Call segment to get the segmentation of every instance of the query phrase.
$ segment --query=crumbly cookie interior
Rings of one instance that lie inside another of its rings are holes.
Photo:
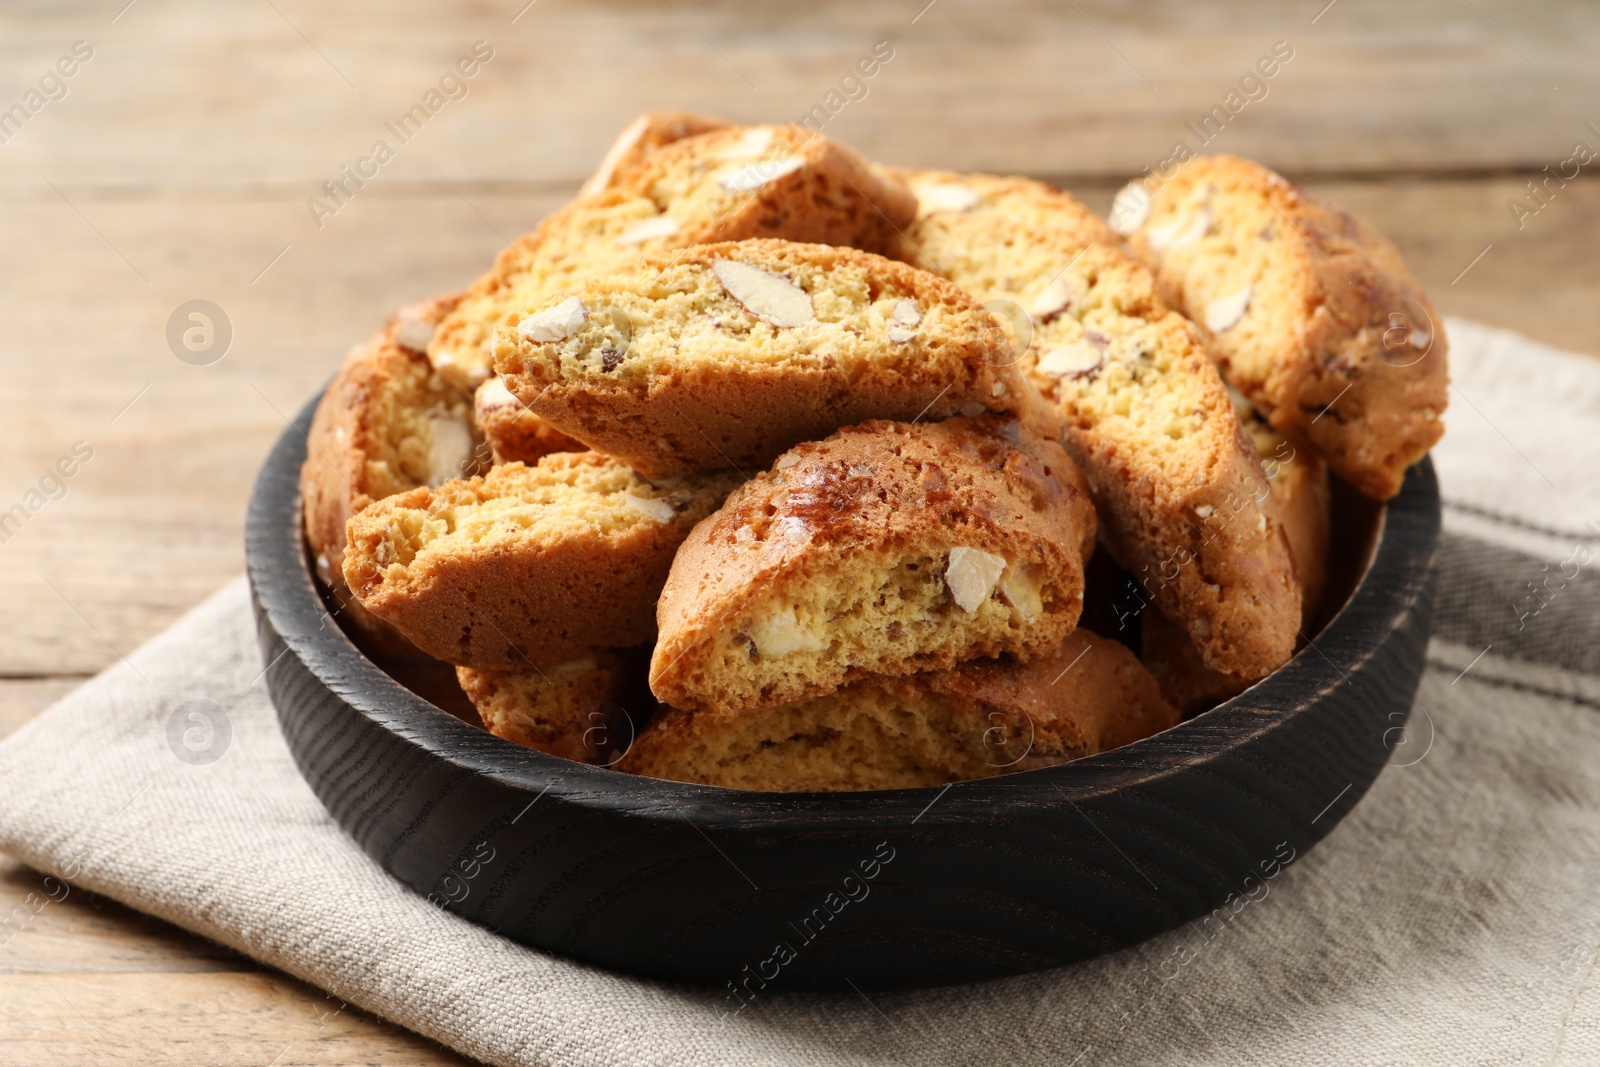
[[[374,550],[375,560],[391,580],[404,580],[404,571],[433,557],[462,552],[490,553],[502,544],[523,547],[555,544],[573,535],[617,535],[646,523],[662,524],[696,520],[709,512],[734,483],[726,474],[647,481],[619,462],[585,453],[548,455],[533,468],[516,462],[494,468],[485,476],[442,486],[420,507],[386,507],[383,535]]]
[[[682,684],[715,696],[711,703],[729,707],[780,702],[839,685],[861,674],[895,675],[1025,648],[1035,626],[1047,617],[1080,608],[1082,591],[1040,584],[1044,568],[1025,559],[1004,562],[1005,570],[972,611],[960,606],[951,588],[951,552],[900,554],[870,549],[853,553],[847,562],[805,568],[751,603],[719,629]]]
[[[1000,774],[1012,757],[986,743],[995,737],[996,724],[972,703],[907,686],[890,691],[868,683],[754,714],[715,719],[669,736],[640,738],[625,767],[652,777],[742,789],[797,791],[887,789],[931,786]]]
[[[960,312],[929,296],[884,287],[858,266],[809,262],[799,255],[782,259],[749,255],[736,262],[759,272],[753,284],[769,286],[772,303],[785,299],[796,317],[775,322],[759,290],[742,302],[719,276],[717,265],[737,261],[687,262],[617,277],[581,296],[583,326],[564,339],[532,345],[525,369],[538,380],[638,386],[656,376],[692,376],[700,365],[763,364],[814,371],[842,369],[847,376],[904,366],[909,374],[921,363],[937,359],[948,338],[972,339],[970,312]],[[524,318],[549,310],[553,301]]]

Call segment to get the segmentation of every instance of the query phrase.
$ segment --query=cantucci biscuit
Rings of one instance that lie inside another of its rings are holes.
[[[689,220],[699,220],[698,241],[767,237],[851,247],[887,255],[899,251],[899,231],[913,219],[917,202],[908,190],[841,144],[798,126],[733,126],[677,140],[654,151],[642,165],[619,177],[619,186],[641,194]],[[748,231],[735,235],[726,231],[736,227]]]
[[[499,376],[486,379],[475,391],[473,408],[476,425],[491,450],[494,463],[500,464],[517,461],[532,465],[546,454],[587,450],[582,443],[556,430],[530,410],[510,392]]]
[[[1311,635],[1326,594],[1331,515],[1327,464],[1303,445],[1298,448],[1267,424],[1240,394],[1231,394],[1244,426],[1258,454],[1294,556],[1296,573],[1302,589],[1302,634]],[[1255,680],[1208,669],[1184,628],[1166,619],[1158,610],[1142,614],[1141,655],[1167,700],[1188,716],[1245,691]]]
[[[341,616],[355,628],[371,651],[385,655],[415,656],[421,654],[393,628],[368,614],[350,595],[342,570],[348,518],[375,500],[474,473],[489,466],[488,450],[474,427],[470,401],[433,371],[422,351],[436,323],[455,305],[456,296],[412,304],[395,313],[373,339],[353,349],[320,400],[308,437],[308,454],[301,473],[304,529],[317,574],[342,605]]]
[[[782,704],[827,692],[866,676],[891,676],[946,669],[966,660],[1008,653],[1024,661],[1050,652],[1073,630],[1082,606],[1083,562],[1093,547],[1095,516],[1082,476],[1058,445],[1032,436],[1014,419],[992,417],[919,424],[870,422],[842,430],[823,441],[801,444],[731,495],[722,508],[695,529],[678,553],[658,606],[659,636],[652,659],[650,685],[657,698],[676,708],[729,712]]]
[[[537,669],[530,667],[512,671],[481,670],[468,667],[456,667],[457,678],[489,732],[523,746],[579,762],[608,765],[628,749],[645,720],[644,709],[654,710],[642,683],[642,665],[631,651],[599,649],[579,658]]]
[[[705,243],[771,237],[888,252],[897,250],[897,228],[909,222],[916,206],[908,191],[876,174],[851,150],[820,136],[803,135],[788,127],[756,126],[719,129],[665,143],[616,176],[616,185],[570,203],[502,252],[491,270],[473,285],[457,309],[442,323],[427,352],[442,375],[462,389],[474,388],[491,373],[490,343],[495,325],[504,316],[636,262],[643,255]]]
[[[1170,618],[1181,619],[1209,667],[1258,679],[1286,661],[1294,650],[1302,602],[1289,547],[1261,471],[1221,380],[1192,324],[1164,304],[1149,270],[1117,247],[1115,235],[1072,197],[1028,179],[917,172],[904,176],[923,200],[923,209],[907,236],[918,263],[964,286],[1011,322],[1023,368],[1065,419],[1063,442],[1085,472],[1100,504],[1107,547]]]
[[[740,479],[732,472],[650,482],[615,459],[593,453],[559,453],[546,456],[533,466],[509,462],[480,477],[400,494],[371,505],[350,519],[343,568],[349,587],[369,611],[394,625],[422,651],[457,665],[489,670],[519,670],[571,661],[599,648],[621,648],[646,643],[654,636],[654,605],[678,547],[695,523],[713,511]]]
[[[780,791],[828,791],[926,787],[1054,765],[1128,744],[1175,725],[1178,717],[1134,655],[1120,644],[1077,630],[1052,652],[1022,665],[1010,659],[973,661],[947,670],[891,679],[866,679],[833,692],[794,703],[742,713],[667,710],[641,733],[617,769],[657,778],[735,788]]]
[[[1155,271],[1168,297],[1200,326],[1224,376],[1263,412],[1272,426],[1296,442],[1312,444],[1336,472],[1369,497],[1385,501],[1398,491],[1406,470],[1439,439],[1448,395],[1447,343],[1440,319],[1393,245],[1351,214],[1316,200],[1263,166],[1229,156],[1197,157],[1154,188],[1133,184],[1119,194],[1111,220]]]
[[[594,174],[581,187],[580,196],[593,195],[611,187],[622,177],[634,174],[659,148],[691,136],[724,128],[730,125],[727,121],[694,113],[677,111],[644,113],[628,125],[613,143]]]
[[[653,476],[724,467],[757,471],[798,441],[822,438],[839,427],[871,418],[907,419],[1017,410],[1025,388],[991,316],[964,291],[936,276],[885,258],[851,249],[763,240],[697,247],[605,277],[507,319],[497,331],[496,364],[507,387],[550,425]]]

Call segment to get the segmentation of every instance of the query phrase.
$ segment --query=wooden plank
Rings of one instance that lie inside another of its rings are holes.
[[[104,897],[75,888],[0,853],[0,917],[7,925],[0,925],[0,975],[185,972],[208,971],[254,971],[260,969],[253,961],[155,918],[138,913]]]
[[[278,973],[204,973],[0,975],[0,1065],[58,1063],[190,1064],[202,1067],[273,1064],[332,1064],[455,1065],[469,1062],[428,1040],[366,1014]]]
[[[211,201],[157,197],[91,201],[84,211],[153,281],[146,286],[113,249],[65,204],[0,207],[0,223],[20,246],[47,250],[26,264],[0,264],[0,307],[12,341],[0,358],[10,388],[0,395],[0,419],[13,432],[0,459],[0,511],[18,501],[77,440],[89,441],[96,453],[71,482],[65,498],[47,503],[0,551],[0,598],[30,606],[29,623],[0,633],[0,674],[91,673],[116,660],[240,571],[243,510],[256,467],[285,421],[331,372],[342,353],[401,301],[463,284],[485,265],[502,242],[560,202],[562,194],[485,192],[395,196],[380,190],[334,220],[315,243],[291,241],[294,204],[275,200]],[[1588,236],[1600,222],[1600,182],[1574,181],[1520,231],[1505,202],[1521,189],[1522,178],[1465,180],[1403,178],[1380,182],[1312,182],[1312,189],[1358,211],[1397,241],[1442,310],[1517,329],[1552,343],[1600,354],[1600,323],[1586,312],[1600,278]],[[207,368],[182,364],[166,349],[165,319],[180,302],[199,295],[221,304],[236,324],[233,350]],[[1097,210],[1109,202],[1114,185],[1074,183]],[[63,301],[67,292],[94,292],[96,300],[77,308]],[[250,282],[286,243],[295,246],[253,286]],[[202,235],[199,248],[171,241],[174,232]],[[1495,247],[1454,285],[1450,284],[1489,243]]]
[[[1306,173],[1537,166],[1557,161],[1593,119],[1600,72],[1590,57],[1600,32],[1600,9],[1582,0],[1548,0],[1533,18],[1508,0],[1388,2],[1235,0],[1213,5],[1121,5],[1110,2],[868,0],[785,6],[714,0],[677,4],[501,0],[468,8],[417,1],[323,5],[287,0],[281,4],[135,5],[114,22],[101,10],[36,6],[8,12],[0,46],[0,83],[16,98],[79,38],[90,41],[96,54],[5,148],[5,182],[47,192],[46,180],[127,188],[205,189],[280,188],[298,205],[383,137],[398,151],[376,184],[420,180],[573,182],[592,167],[617,129],[644,107],[689,107],[767,121],[795,119],[820,103],[876,41],[888,40],[895,56],[826,126],[870,155],[907,164],[958,163],[989,169],[1106,176],[1132,173],[1163,158],[1277,41],[1285,41],[1295,57],[1229,124],[1216,146]],[[495,50],[487,65],[404,145],[385,130],[480,39]]]
[[[15,731],[41,711],[80,685],[84,679],[80,677],[58,677],[26,679],[0,679],[0,740]]]
[[[0,925],[0,1065],[52,1062],[188,1063],[217,1065],[287,1063],[461,1064],[467,1062],[433,1043],[342,1003],[339,999],[171,925],[79,888],[33,912],[43,894],[60,896],[60,884],[0,854],[0,907],[21,930],[13,932]]]

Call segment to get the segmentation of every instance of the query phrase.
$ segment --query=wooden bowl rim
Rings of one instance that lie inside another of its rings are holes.
[[[1070,804],[1205,765],[1315,706],[1317,697],[1374,654],[1406,622],[1424,595],[1439,537],[1440,499],[1431,457],[1411,469],[1401,493],[1379,509],[1366,568],[1346,601],[1311,642],[1282,667],[1239,695],[1177,726],[1120,748],[1053,766],[934,787],[844,792],[779,792],[743,790],[646,778],[567,760],[518,746],[443,711],[399,683],[360,650],[328,613],[312,572],[301,520],[299,477],[318,392],[280,437],[259,474],[246,519],[247,569],[260,613],[307,670],[356,713],[459,771],[485,776],[529,796],[649,820],[691,820],[699,828],[780,829],[805,816],[813,829],[819,816],[844,831],[872,825],[887,830],[920,822],[985,824],[1004,818],[1011,803],[1053,791]],[[1337,664],[1317,647],[1322,642],[1339,649],[1345,665]]]

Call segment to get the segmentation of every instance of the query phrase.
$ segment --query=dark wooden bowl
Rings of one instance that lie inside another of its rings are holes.
[[[384,672],[333,623],[311,574],[300,526],[298,480],[312,408],[308,406],[274,447],[255,489],[248,516],[248,565],[269,689],[299,769],[341,826],[392,875],[449,910],[532,946],[636,974],[726,986],[730,1011],[768,989],[928,986],[998,977],[1068,963],[1118,949],[1223,907],[1219,919],[1327,833],[1361,798],[1398,742],[1422,668],[1431,615],[1431,575],[1439,534],[1438,486],[1429,461],[1411,470],[1400,495],[1382,509],[1342,492],[1334,510],[1350,595],[1310,647],[1241,696],[1153,738],[1064,765],[930,789],[823,794],[745,792],[645,779],[524,750],[444,711]]]

